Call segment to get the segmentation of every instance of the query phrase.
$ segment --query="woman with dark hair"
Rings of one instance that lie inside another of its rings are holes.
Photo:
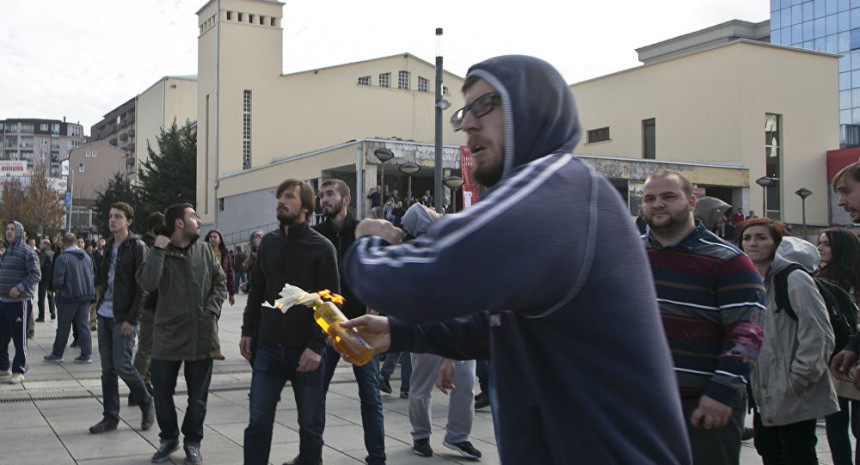
[[[235,304],[235,288],[233,272],[232,259],[219,231],[213,229],[206,234],[205,241],[211,245],[212,249],[226,276],[230,305]],[[225,358],[223,354],[219,352],[218,356],[214,356],[215,360],[224,360]]]
[[[751,375],[751,383],[756,407],[754,415],[755,446],[764,464],[818,464],[816,449],[816,419],[838,411],[838,404],[828,371],[828,360],[833,351],[834,337],[826,307],[814,281],[807,272],[812,272],[818,265],[819,253],[812,244],[798,238],[785,236],[785,224],[766,218],[756,218],[745,221],[739,230],[740,248],[746,253],[763,278],[767,291],[766,310],[763,323],[764,337],[756,366]],[[776,276],[794,264],[798,264],[807,271],[796,269],[788,273],[786,287],[790,304],[796,315],[792,316],[776,303]]]
[[[860,260],[860,238],[852,232],[844,229],[828,229],[819,236],[817,249],[820,255],[820,269],[816,276],[837,285],[851,295],[856,304],[860,298],[860,273],[856,267]],[[856,453],[853,460],[848,432],[849,426],[856,440],[860,435],[860,393],[851,382],[841,380],[834,377],[833,381],[838,397],[840,411],[826,417],[826,431],[834,465],[845,465],[860,464],[860,448]],[[836,347],[833,353],[837,353],[844,347]]]

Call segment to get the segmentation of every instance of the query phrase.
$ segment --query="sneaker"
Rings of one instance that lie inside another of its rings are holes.
[[[35,322],[45,322],[45,321],[44,317],[40,317],[35,319]]]
[[[742,440],[745,441],[751,439],[755,437],[755,432],[754,428],[745,427],[742,432]]]
[[[46,362],[54,362],[58,363],[63,362],[63,360],[62,356],[55,355],[54,353],[49,353],[42,358]]]
[[[104,417],[101,421],[94,425],[89,428],[89,432],[92,434],[99,434],[118,429],[117,428],[117,423],[111,421]]]
[[[489,397],[486,393],[482,392],[477,396],[475,398],[475,405],[474,407],[476,410],[481,409],[486,407],[490,405]]]
[[[51,320],[55,320],[56,318],[56,314],[55,312],[51,312]]]
[[[71,348],[78,348],[80,347],[79,343],[77,339],[74,339],[70,345]]]
[[[145,431],[151,428],[154,422],[155,417],[154,400],[151,399],[149,405],[141,408],[142,412],[141,430]]]
[[[84,364],[88,364],[92,363],[92,357],[90,356],[86,356],[80,355],[82,356],[79,356],[74,359],[74,363]]]
[[[300,458],[300,456],[297,456],[292,460],[288,462],[284,462],[283,465],[300,465],[303,463]],[[323,463],[322,459],[320,459],[319,465],[322,465]]]
[[[450,443],[446,441],[443,441],[443,445],[448,448],[459,452],[462,456],[473,459],[477,459],[482,457],[481,452],[474,448],[469,441],[465,441],[457,443]]]
[[[184,448],[186,455],[186,459],[185,463],[188,465],[202,464],[203,462],[202,456],[200,452],[200,447],[199,443],[185,443]]]
[[[10,378],[8,382],[10,384],[19,384],[23,382],[24,381],[24,377],[23,373],[13,373]]]
[[[159,463],[164,462],[168,460],[170,454],[177,450],[179,447],[179,443],[177,439],[172,440],[162,440],[158,449],[151,459],[151,462],[155,463]]]
[[[400,394],[400,398],[403,399],[408,399],[409,397],[409,392],[407,391],[401,391]]]
[[[422,439],[418,439],[413,442],[413,447],[414,453],[420,456],[429,457],[433,456],[433,451],[429,443],[429,438],[424,438]]]
[[[392,389],[388,378],[382,377],[380,377],[378,384],[380,391],[386,393],[386,394],[390,394],[392,393]]]

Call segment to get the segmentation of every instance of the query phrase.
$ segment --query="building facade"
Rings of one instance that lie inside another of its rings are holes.
[[[121,150],[103,141],[96,141],[84,145],[71,151],[68,160],[68,184],[70,201],[67,207],[67,227],[71,226],[71,231],[90,231],[94,226],[92,208],[99,192],[103,192],[116,173],[125,176],[127,154]]]
[[[11,161],[18,160],[27,162],[27,170],[31,169],[38,160],[44,161],[48,177],[60,177],[60,163],[68,158],[69,152],[85,143],[85,139],[82,125],[75,123],[69,123],[64,120],[44,119],[21,119],[0,120],[0,160]]]

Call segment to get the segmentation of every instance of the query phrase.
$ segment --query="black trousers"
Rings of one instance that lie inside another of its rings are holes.
[[[754,443],[757,451],[762,458],[763,465],[818,465],[818,460],[816,450],[817,439],[816,432],[816,418],[787,425],[768,427],[762,424],[760,415],[757,411],[754,416],[755,439]]]

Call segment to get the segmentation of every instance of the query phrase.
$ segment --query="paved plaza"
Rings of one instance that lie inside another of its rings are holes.
[[[22,385],[0,384],[0,464],[30,465],[57,464],[127,465],[148,463],[159,442],[157,423],[148,431],[140,431],[140,410],[122,402],[121,423],[116,431],[98,435],[90,435],[87,428],[101,419],[100,364],[95,336],[93,364],[85,365],[71,363],[80,351],[70,347],[64,355],[65,363],[46,363],[41,359],[52,347],[57,320],[37,323],[35,337],[29,343],[29,370]],[[220,322],[220,334],[225,361],[216,361],[211,385],[202,450],[205,464],[241,464],[243,432],[248,420],[248,397],[251,375],[250,365],[239,355],[238,344],[245,296],[236,296],[236,305],[225,304]],[[419,457],[412,452],[407,400],[399,399],[399,368],[392,382],[395,396],[383,394],[387,454],[389,464],[478,463],[492,465],[499,463],[489,408],[476,412],[471,438],[473,445],[484,454],[480,461],[469,460],[442,446],[447,412],[447,397],[437,390],[433,394],[433,432],[430,441],[436,455],[431,458]],[[327,397],[324,460],[325,465],[350,465],[364,463],[365,452],[357,389],[349,364],[340,362]],[[274,430],[271,463],[278,465],[295,457],[298,451],[298,430],[292,391],[288,388],[283,392]],[[818,426],[820,464],[832,464],[822,423]],[[752,441],[746,441],[742,450],[742,465],[761,464],[752,446]],[[184,383],[181,373],[175,399],[178,409],[184,411],[186,403]],[[184,463],[184,454],[180,448],[167,463]],[[570,463],[576,463],[576,451],[570,450]],[[127,394],[127,387],[120,381],[120,393]]]

